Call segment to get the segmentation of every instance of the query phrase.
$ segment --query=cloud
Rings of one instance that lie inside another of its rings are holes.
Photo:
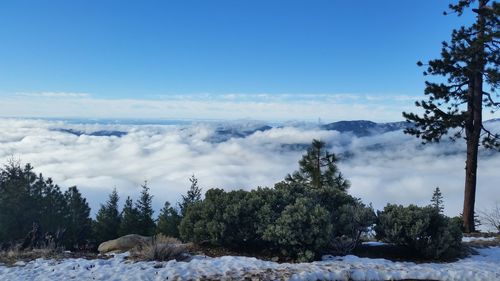
[[[350,192],[367,203],[371,202],[378,210],[388,203],[425,205],[429,203],[434,187],[439,186],[444,196],[446,214],[455,215],[461,212],[463,197],[465,149],[463,143],[444,142],[438,145],[420,145],[420,141],[397,131],[374,136],[357,138],[351,134],[320,130],[313,124],[298,123],[276,127],[270,130],[257,132],[245,137],[233,138],[223,142],[208,142],[220,127],[241,131],[262,126],[259,122],[236,122],[220,123],[198,122],[176,125],[126,125],[19,119],[0,119],[0,162],[5,163],[12,155],[32,164],[38,172],[51,177],[62,187],[77,185],[88,199],[95,214],[100,203],[104,202],[112,188],[116,186],[123,202],[126,196],[138,197],[141,182],[148,179],[154,198],[154,208],[159,211],[165,200],[176,202],[189,186],[188,178],[195,173],[202,188],[250,189],[260,186],[270,186],[283,179],[285,175],[297,169],[297,163],[304,151],[304,147],[314,138],[322,139],[328,143],[332,151],[341,156],[340,169],[352,184]],[[500,196],[498,185],[500,178],[497,169],[500,165],[500,154],[481,151],[478,175],[477,206],[487,208]],[[121,138],[101,136],[76,135],[54,130],[62,128],[78,130],[90,133],[101,130],[116,130],[129,133]],[[490,128],[500,130],[499,123],[490,123]]]
[[[58,92],[42,92],[40,93],[18,93],[14,95],[20,97],[43,98],[89,98],[91,94],[83,93],[78,93]]]
[[[347,93],[303,94],[269,94],[265,93],[251,94],[234,93],[226,94],[216,94],[206,93],[179,95],[158,95],[135,99],[119,98],[115,99],[94,97],[85,93],[44,92],[40,93],[21,93],[10,95],[4,95],[0,97],[0,117],[55,118],[132,118],[148,119],[231,120],[241,119],[266,120],[281,122],[292,120],[318,121],[319,119],[328,122],[343,120],[357,120],[362,119],[380,122],[402,121],[402,111],[421,113],[421,109],[415,107],[414,103],[419,97],[400,94],[389,95],[385,94],[372,95]],[[495,118],[495,114],[484,110],[483,115],[484,120]]]
[[[215,119],[219,120],[252,119],[280,121],[293,120],[305,120],[312,121],[320,119],[330,121],[357,119],[368,119],[376,121],[391,121],[402,120],[401,112],[415,109],[412,102],[397,97],[384,96],[374,99],[369,96],[345,93],[337,94],[212,94],[207,93],[188,95],[174,95],[156,96],[150,99],[124,99],[95,98],[88,94],[74,93],[56,93],[30,93],[11,95],[0,97],[0,111],[3,117],[68,118],[128,118],[132,116],[137,118],[164,119]]]

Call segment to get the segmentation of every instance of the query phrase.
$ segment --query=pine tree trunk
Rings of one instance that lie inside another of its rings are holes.
[[[484,36],[484,18],[479,12],[477,22],[478,26],[478,39],[477,49],[474,49],[475,53],[475,58],[472,65],[474,72],[469,83],[469,87],[468,96],[469,94],[466,127],[467,155],[464,200],[463,212],[464,230],[466,233],[475,232],[474,214],[477,176],[477,165],[479,144],[482,127],[482,110],[483,88],[483,71],[485,66],[484,55],[484,43],[481,41]],[[486,0],[479,0],[479,10],[480,12],[486,5]]]

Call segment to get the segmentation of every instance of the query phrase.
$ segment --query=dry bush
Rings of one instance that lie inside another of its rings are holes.
[[[172,237],[166,236],[162,234],[159,234],[153,237],[153,241],[156,241],[156,243],[161,244],[182,244],[182,243],[179,239]]]
[[[480,213],[481,222],[486,226],[490,228],[490,230],[497,231],[495,232],[500,233],[500,203],[497,202],[494,207],[490,210],[482,211],[478,212]]]
[[[131,257],[136,260],[159,261],[178,260],[185,260],[188,256],[188,250],[186,244],[182,244],[179,240],[175,238],[169,237],[160,234],[153,237],[152,241],[150,243],[146,243],[139,248],[135,249],[131,251]]]

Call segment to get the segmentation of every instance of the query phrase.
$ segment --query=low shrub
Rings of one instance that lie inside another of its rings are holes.
[[[132,258],[138,260],[157,261],[180,260],[185,260],[188,256],[188,250],[186,245],[181,243],[178,239],[165,236],[161,234],[154,236],[150,243],[147,243],[131,251]]]
[[[462,233],[459,225],[456,220],[453,220],[439,213],[439,211],[430,206],[424,207],[420,207],[413,205],[406,207],[399,205],[394,205],[388,204],[383,211],[378,211],[378,216],[377,223],[375,227],[376,237],[380,240],[402,246],[408,247],[419,255],[426,258],[441,259],[452,259],[458,257],[462,251]]]
[[[360,234],[373,224],[375,216],[372,208],[364,205],[357,199],[342,191],[337,190],[333,187],[325,187],[314,189],[299,183],[290,183],[280,182],[273,188],[260,188],[250,191],[234,191],[226,192],[220,189],[211,189],[207,191],[204,200],[190,206],[180,224],[180,233],[183,240],[226,247],[237,250],[260,249],[293,259],[302,261],[311,260],[326,252],[331,252],[336,238],[341,237],[347,237],[351,246],[342,248],[341,253],[348,253],[358,244]]]
[[[287,205],[274,224],[269,224],[261,238],[277,246],[281,249],[281,254],[293,257],[300,261],[307,261],[313,259],[317,253],[325,248],[331,240],[332,226],[329,212],[323,207],[307,197],[297,198],[294,204]]]
[[[358,200],[350,204],[344,204],[337,210],[336,223],[334,224],[335,230],[331,244],[332,253],[340,255],[345,255],[351,253],[360,244],[362,235],[368,233],[374,225],[376,221],[376,216],[372,206],[366,206]]]

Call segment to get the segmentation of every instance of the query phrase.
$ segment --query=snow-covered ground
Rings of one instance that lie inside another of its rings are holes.
[[[462,240],[462,242],[467,242],[484,241],[493,241],[497,239],[497,237],[463,237]]]
[[[132,262],[125,260],[126,254],[119,254],[109,259],[97,259],[93,260],[77,259],[68,259],[59,261],[39,259],[27,263],[19,262],[14,267],[0,266],[0,280],[12,280],[104,280],[108,281],[119,280],[240,280],[247,278],[262,280],[385,280],[412,279],[451,280],[483,280],[487,281],[500,280],[500,247],[478,249],[479,254],[451,263],[429,263],[417,264],[410,262],[394,262],[383,259],[373,259],[350,256],[341,257],[325,256],[320,262],[292,264],[286,263],[281,264],[273,262],[259,260],[255,258],[228,256],[216,258],[196,256],[189,262],[181,262],[171,261],[162,263],[154,262]]]

